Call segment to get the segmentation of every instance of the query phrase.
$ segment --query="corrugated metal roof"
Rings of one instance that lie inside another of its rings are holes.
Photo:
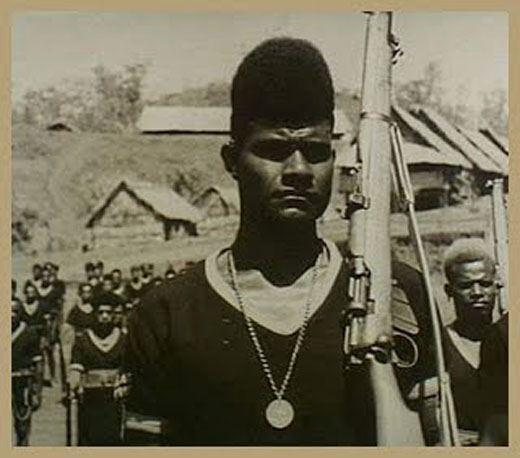
[[[432,125],[430,127],[436,129],[438,135],[443,135],[446,141],[448,141],[463,154],[471,162],[479,169],[486,172],[502,174],[501,168],[490,159],[481,151],[470,142],[467,139],[459,130],[442,116],[433,110],[427,107],[420,107],[415,110],[418,116],[426,122]]]
[[[466,136],[465,137],[489,157],[495,163],[499,166],[504,174],[508,176],[509,166],[509,162],[508,155],[503,152],[499,147],[483,134],[479,131],[461,128],[458,129]]]
[[[465,158],[460,152],[456,150],[447,143],[422,122],[407,111],[394,104],[393,103],[392,108],[394,116],[397,115],[397,123],[402,122],[404,123],[412,130],[424,141],[426,145],[434,148],[446,159],[446,164],[453,165],[458,165],[465,168],[472,168],[472,163]]]
[[[181,132],[200,133],[229,134],[230,130],[231,107],[196,107],[174,106],[145,106],[137,125],[138,129],[143,133],[168,133]],[[341,135],[352,132],[352,127],[345,114],[340,110],[334,110],[335,120],[334,135]]]
[[[146,206],[157,215],[162,218],[172,220],[182,220],[197,223],[203,218],[198,209],[193,206],[182,197],[166,186],[151,183],[123,180],[102,200],[87,222],[86,226],[91,227],[95,222],[101,218],[106,209],[120,192],[126,192]]]
[[[434,148],[410,142],[404,142],[402,146],[405,160],[408,165],[414,165],[425,164],[437,166],[448,166],[459,167],[460,164],[458,160],[453,161],[451,157],[446,157]],[[336,159],[335,163],[336,167],[340,167],[349,168],[354,166],[356,156],[355,151],[356,145],[351,145],[347,142],[341,142],[337,144],[336,153]]]

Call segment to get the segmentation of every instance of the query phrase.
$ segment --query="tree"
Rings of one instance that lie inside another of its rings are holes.
[[[142,93],[142,86],[147,69],[145,64],[138,63],[124,66],[122,70],[111,71],[102,65],[93,68],[93,79],[69,81],[58,88],[53,86],[37,90],[31,90],[26,93],[20,103],[13,109],[13,119],[41,127],[45,127],[51,122],[61,119],[71,123],[81,130],[103,132],[119,132],[132,130],[140,115],[143,106]]]
[[[125,65],[123,72],[112,72],[102,65],[98,66],[93,69],[94,77],[94,86],[97,99],[97,115],[95,119],[97,126],[96,130],[105,131],[123,131],[133,129],[143,107],[142,96],[142,85],[144,77],[146,74],[146,66],[142,64]]]
[[[495,131],[501,135],[506,136],[508,135],[508,99],[506,90],[502,89],[496,89],[483,94],[482,107],[480,114],[481,119],[492,127]]]
[[[396,85],[395,92],[395,99],[400,106],[405,109],[409,109],[414,105],[425,105],[434,108],[439,108],[442,104],[442,95],[443,91],[442,84],[442,72],[438,62],[431,62],[426,65],[421,78],[404,83]]]

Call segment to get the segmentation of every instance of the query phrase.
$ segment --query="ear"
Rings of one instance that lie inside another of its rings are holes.
[[[237,171],[237,157],[238,151],[236,146],[234,142],[230,142],[223,145],[221,149],[221,156],[224,163],[226,169],[231,175],[236,181],[238,176]]]

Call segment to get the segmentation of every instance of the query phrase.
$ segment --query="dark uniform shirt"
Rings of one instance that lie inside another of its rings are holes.
[[[480,393],[478,383],[478,369],[471,365],[457,347],[449,334],[447,329],[443,329],[443,340],[446,365],[446,369],[449,375],[459,430],[459,435],[463,445],[476,445],[478,441],[478,432],[481,413],[479,398]]]
[[[24,369],[30,369],[36,359],[41,358],[42,353],[40,343],[40,336],[38,330],[33,327],[23,325],[24,329],[20,332],[12,342],[12,350],[11,357],[12,371],[15,372]]]
[[[204,263],[199,264],[151,291],[130,316],[124,368],[133,374],[133,380],[129,408],[144,413],[167,418],[169,443],[179,445],[376,445],[373,398],[368,376],[363,366],[346,371],[343,351],[344,329],[344,311],[347,287],[347,270],[344,264],[323,304],[309,320],[306,334],[285,397],[294,406],[295,419],[286,429],[276,430],[265,420],[265,409],[274,397],[253,346],[241,313],[229,304],[210,286],[204,272]],[[255,328],[276,381],[282,381],[298,333],[283,337],[256,323]],[[419,375],[407,372],[402,383],[408,386]],[[416,329],[413,334],[415,339],[421,333]],[[417,317],[411,323],[418,329]],[[407,291],[408,297],[414,295],[413,291]],[[405,277],[404,284],[413,281]],[[416,278],[410,270],[406,274]],[[421,284],[413,286],[419,291]],[[425,308],[424,302],[417,307]],[[413,312],[405,317],[415,316]]]
[[[483,341],[481,348],[481,361],[479,369],[479,385],[481,392],[480,399],[482,406],[482,412],[485,417],[498,414],[508,415],[508,318],[509,314],[505,314],[501,319],[491,326],[488,333]]]
[[[95,315],[93,310],[88,313],[84,311],[77,305],[71,309],[67,318],[67,323],[74,327],[74,331],[77,333],[84,331],[86,329],[92,328],[96,320]]]

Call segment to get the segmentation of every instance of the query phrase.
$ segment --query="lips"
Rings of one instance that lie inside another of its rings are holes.
[[[482,311],[484,312],[490,309],[491,308],[491,304],[487,302],[473,302],[471,305],[474,310],[478,311]]]
[[[289,190],[284,190],[282,191],[278,191],[273,194],[273,198],[284,200],[297,200],[312,201],[316,198],[316,194],[312,192],[307,191]]]

